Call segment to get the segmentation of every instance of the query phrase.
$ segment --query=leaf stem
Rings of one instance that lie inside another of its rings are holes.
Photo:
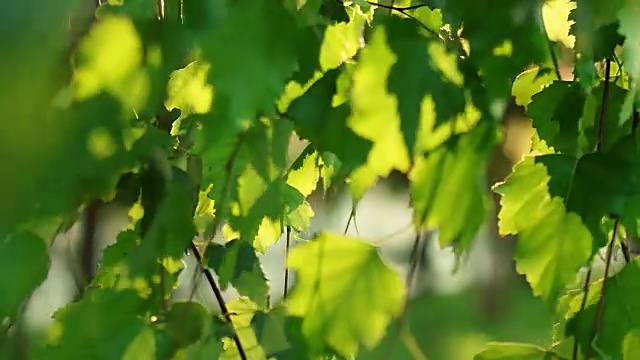
[[[607,249],[603,283],[597,307],[597,311],[593,326],[589,340],[590,345],[599,331],[600,330],[601,322],[604,310],[604,304],[606,292],[607,287],[606,287],[609,276],[609,273],[614,246],[618,231],[619,224],[619,220],[617,218],[614,223],[613,232],[609,243]],[[588,346],[585,352],[585,359],[589,359],[590,351],[592,346]],[[586,293],[585,298],[586,300]]]
[[[241,360],[247,360],[247,356],[234,325],[221,291],[215,280],[210,270],[204,265],[202,256],[199,250],[193,241],[190,244],[191,251],[193,252],[196,259],[200,265],[211,288],[225,318],[233,331],[233,339],[236,345]]]

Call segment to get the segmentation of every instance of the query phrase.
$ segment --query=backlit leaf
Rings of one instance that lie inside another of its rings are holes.
[[[400,276],[385,265],[379,257],[376,248],[358,239],[327,233],[323,233],[315,240],[293,248],[287,261],[288,267],[296,271],[298,280],[287,302],[289,314],[302,318],[302,331],[315,351],[322,351],[328,345],[345,356],[355,355],[360,343],[370,348],[381,339],[389,322],[401,312],[406,292]]]

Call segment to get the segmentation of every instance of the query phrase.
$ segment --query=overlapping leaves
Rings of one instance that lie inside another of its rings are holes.
[[[516,263],[520,272],[525,274],[535,293],[553,303],[560,291],[573,279],[578,268],[588,261],[597,248],[605,245],[607,238],[601,223],[604,216],[624,216],[625,204],[636,192],[637,171],[636,144],[634,137],[626,137],[612,147],[610,152],[587,154],[578,159],[566,155],[556,154],[528,157],[517,165],[511,175],[493,189],[502,196],[499,223],[500,232],[504,234],[519,234],[520,238],[516,252]],[[592,191],[596,185],[599,191]]]

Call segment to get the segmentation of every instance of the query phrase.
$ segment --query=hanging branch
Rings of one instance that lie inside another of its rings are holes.
[[[605,75],[603,93],[598,123],[598,130],[596,148],[597,152],[601,151],[604,137],[604,123],[607,105],[610,74],[611,60],[607,58],[605,66]],[[589,263],[589,268],[585,277],[583,288],[584,297],[582,299],[579,312],[585,310],[592,272],[592,265]],[[578,348],[578,342],[576,338],[574,341],[572,352],[572,360],[577,360]],[[605,282],[608,274],[608,266],[611,255],[608,250],[606,263],[607,268],[605,271]],[[617,219],[614,226],[614,234],[613,239],[616,236],[618,221]],[[613,245],[609,244],[609,248]],[[604,290],[604,283],[603,288]]]
[[[208,283],[213,292],[215,297],[226,320],[229,324],[233,332],[233,339],[236,345],[241,360],[247,360],[247,356],[234,325],[221,291],[211,271],[204,264],[202,255],[193,241],[190,244],[190,248],[194,255],[198,263],[201,267],[204,273]]]
[[[619,219],[615,219],[614,225],[613,232],[609,243],[607,247],[605,267],[604,273],[604,277],[602,285],[602,289],[600,295],[597,307],[597,311],[589,340],[590,345],[594,339],[596,335],[599,331],[604,310],[604,304],[607,286],[606,286],[608,281],[613,249],[617,236],[619,224]],[[585,359],[589,359],[591,350],[591,346],[588,346],[585,352]],[[586,300],[586,293],[585,298]]]

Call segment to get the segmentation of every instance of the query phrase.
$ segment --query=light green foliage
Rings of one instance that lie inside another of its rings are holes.
[[[557,315],[553,346],[543,347],[517,343],[493,343],[475,359],[572,359],[572,338],[578,339],[581,357],[589,350],[594,357],[636,359],[637,259],[612,278],[594,279],[584,295],[584,277],[577,274],[612,237],[615,220],[619,220],[617,236],[637,237],[640,218],[640,153],[636,128],[640,54],[637,0],[551,0],[440,0],[383,2],[406,10],[382,8],[367,1],[344,2],[327,0],[168,0],[164,1],[112,0],[95,9],[80,1],[39,2],[24,0],[5,3],[0,15],[2,52],[0,59],[0,162],[6,165],[0,176],[0,335],[2,346],[16,338],[13,328],[21,320],[23,304],[46,277],[49,266],[46,244],[80,218],[87,204],[99,200],[128,208],[131,222],[101,254],[98,271],[75,302],[57,311],[43,344],[33,344],[38,359],[242,359],[312,359],[356,357],[360,347],[374,348],[387,332],[389,323],[401,315],[408,291],[397,273],[382,261],[375,248],[360,239],[325,233],[290,250],[288,265],[296,274],[293,290],[282,303],[273,305],[268,299],[269,285],[258,258],[287,233],[295,240],[312,226],[316,194],[331,195],[347,187],[355,204],[377,182],[396,172],[408,177],[414,230],[438,230],[441,246],[451,245],[458,256],[466,254],[490,209],[486,166],[504,137],[501,120],[511,96],[525,110],[534,128],[531,151],[493,191],[500,197],[499,233],[517,236],[516,268]],[[193,240],[204,250],[201,266],[214,272],[222,289],[233,286],[243,297],[228,304],[232,322],[192,301],[174,301],[172,296]],[[573,58],[574,78],[557,79],[558,67]],[[208,242],[222,229],[224,244]],[[597,307],[603,297],[604,311],[598,316]]]
[[[546,87],[550,85],[556,78],[555,74],[549,69],[541,69],[536,67],[529,69],[518,75],[514,81],[512,88],[512,94],[517,105],[527,108],[531,102],[533,96],[541,92]]]
[[[574,21],[568,21],[569,17],[572,10],[576,9],[576,2],[571,0],[546,0],[542,7],[542,14],[545,27],[549,40],[559,42],[568,48],[573,48],[575,44],[575,36],[570,34],[570,28],[574,23]]]
[[[315,353],[324,350],[326,346],[330,346],[344,356],[351,356],[356,353],[360,343],[370,348],[381,339],[390,320],[399,314],[406,294],[401,278],[392,270],[385,265],[379,257],[376,248],[360,240],[324,232],[313,241],[299,246],[292,250],[287,261],[288,266],[295,270],[299,279],[287,303],[288,313],[294,316],[302,317],[302,331]]]
[[[623,346],[623,359],[625,360],[637,358],[640,356],[640,330],[635,329],[628,332],[624,339]]]
[[[593,240],[588,230],[577,215],[567,212],[566,206],[561,199],[550,195],[552,169],[547,169],[544,164],[537,163],[535,157],[525,159],[514,168],[514,172],[501,184],[493,189],[501,195],[501,208],[499,218],[499,229],[501,234],[520,234],[515,256],[518,272],[525,274],[535,294],[540,296],[550,304],[554,303],[559,293],[574,278],[576,271],[591,257]],[[570,159],[558,158],[558,161],[570,161]]]
[[[478,127],[471,131],[451,139],[432,152],[417,160],[409,176],[411,183],[411,202],[414,209],[413,221],[416,228],[438,228],[440,232],[439,236],[441,245],[446,245],[453,242],[457,253],[460,254],[466,251],[485,217],[486,202],[483,191],[486,181],[481,170],[487,153],[496,137],[491,127]],[[461,192],[462,187],[467,190]]]

